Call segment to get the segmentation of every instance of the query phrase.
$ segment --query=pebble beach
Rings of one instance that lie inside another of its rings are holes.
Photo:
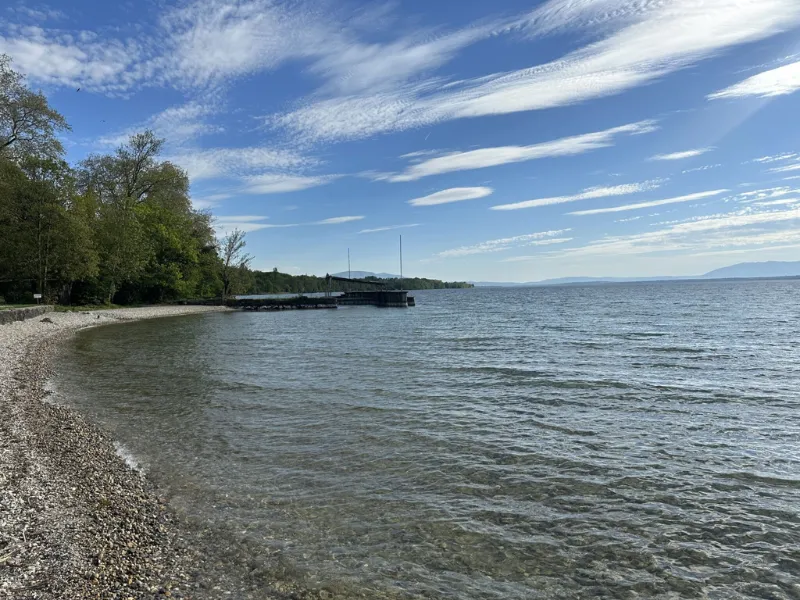
[[[181,539],[169,509],[141,474],[130,468],[115,452],[113,440],[70,408],[47,402],[46,382],[50,372],[50,360],[59,344],[78,329],[117,322],[225,310],[217,307],[154,307],[86,312],[52,313],[0,327],[0,599],[116,598],[120,599],[214,597],[213,588],[206,593],[190,588],[198,585],[198,558],[191,546]]]

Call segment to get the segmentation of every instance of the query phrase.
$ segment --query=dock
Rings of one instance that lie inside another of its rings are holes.
[[[348,291],[337,293],[331,291],[331,284],[335,281],[345,283],[349,286],[358,286],[383,288],[386,284],[382,282],[360,279],[353,279],[327,275],[328,291],[322,296],[308,296],[301,294],[296,296],[263,298],[229,298],[224,304],[230,308],[253,311],[307,310],[316,309],[334,309],[340,306],[369,306],[399,308],[415,307],[415,299],[405,290],[385,290],[387,289]]]
[[[314,297],[302,296],[283,298],[232,298],[227,300],[225,305],[231,308],[252,311],[311,310],[318,309],[335,309],[341,306],[368,306],[402,308],[415,306],[414,296],[408,296],[408,291],[382,291],[367,291],[345,292],[337,296]]]

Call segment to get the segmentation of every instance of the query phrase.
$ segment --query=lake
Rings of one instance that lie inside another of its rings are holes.
[[[334,590],[341,598],[357,592],[372,598],[508,599],[602,597],[796,598],[800,593],[800,281],[693,282],[416,292],[416,309],[341,308],[335,311],[236,312],[138,322],[81,331],[61,358],[54,386],[62,397],[103,424],[170,498],[172,506],[191,523],[218,531],[221,539],[235,540],[264,573]]]

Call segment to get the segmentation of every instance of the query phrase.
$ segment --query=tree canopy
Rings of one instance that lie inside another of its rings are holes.
[[[49,105],[42,92],[34,92],[26,86],[24,76],[11,68],[11,60],[8,55],[0,54],[0,156],[7,155],[27,156],[35,155],[53,158],[63,154],[63,146],[56,136],[57,132],[70,129],[64,117]]]
[[[55,134],[69,127],[60,114],[50,107],[43,95],[27,88],[23,77],[12,70],[9,58],[0,55],[0,241],[0,296],[9,301],[29,301],[34,293],[66,303],[108,303],[161,302],[183,298],[221,296],[223,289],[224,263],[219,253],[211,216],[191,207],[188,176],[182,169],[159,158],[164,142],[150,130],[135,134],[112,153],[90,156],[74,168],[63,161],[63,149]],[[249,261],[238,261],[239,281],[244,277]]]

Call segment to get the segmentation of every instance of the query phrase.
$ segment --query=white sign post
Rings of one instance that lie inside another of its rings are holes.
[[[37,303],[38,305],[40,302],[41,297],[42,299],[42,294],[33,294],[33,296]]]

